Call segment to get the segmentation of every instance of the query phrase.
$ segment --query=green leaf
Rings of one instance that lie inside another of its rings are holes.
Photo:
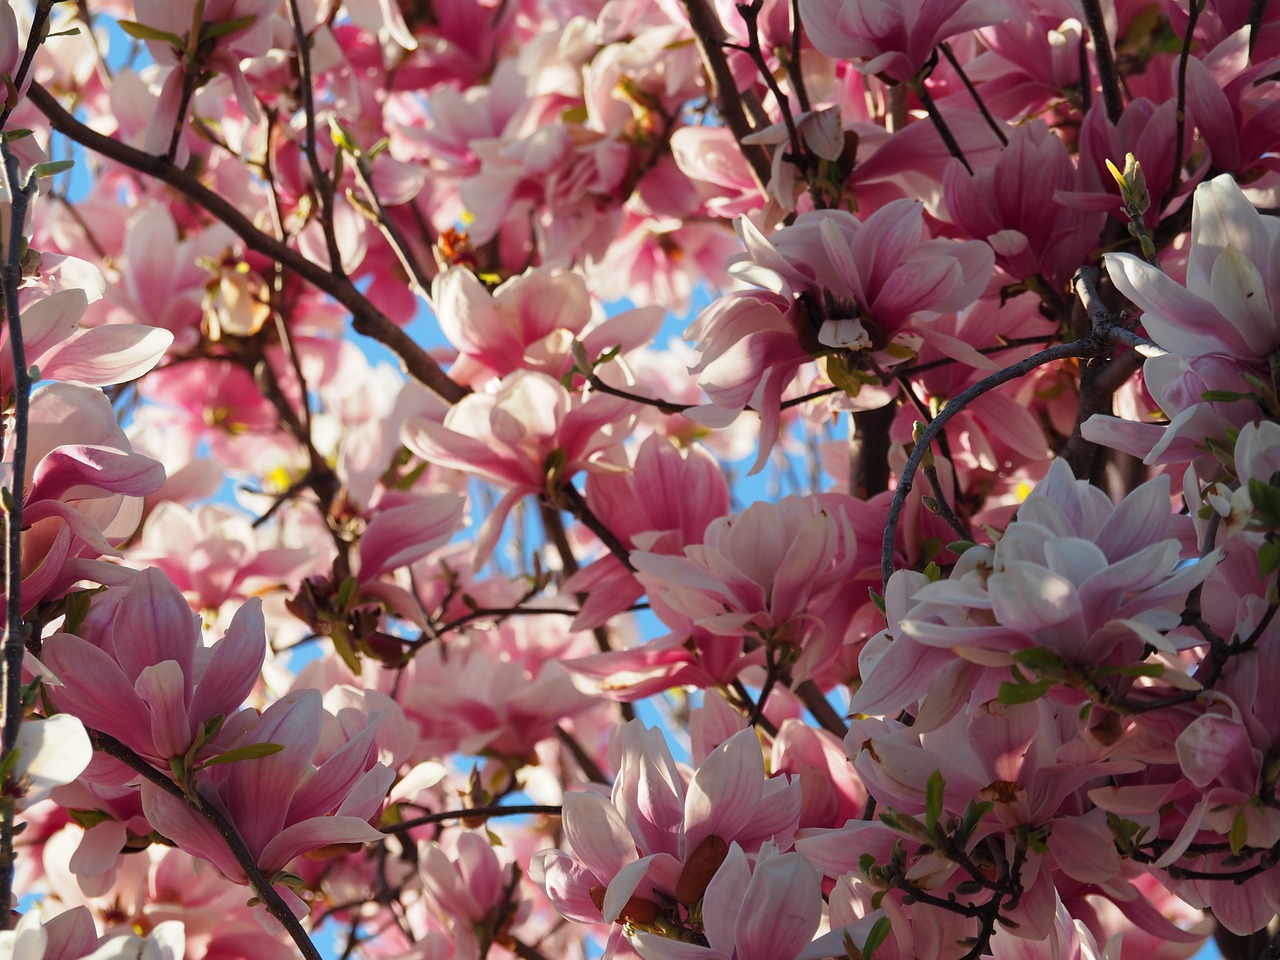
[[[886,603],[883,595],[872,588],[868,588],[869,597],[876,608],[882,615],[886,614]]]
[[[37,178],[43,178],[50,177],[71,170],[74,166],[74,160],[68,159],[39,163],[32,167],[31,171],[31,175]]]
[[[1248,483],[1248,492],[1254,508],[1254,518],[1266,526],[1280,526],[1280,488],[1263,482],[1255,478],[1251,478]]]
[[[961,540],[950,543],[946,547],[947,550],[957,557],[962,555],[969,550],[975,547],[977,544],[971,541],[965,540]]]
[[[249,15],[224,22],[210,25],[201,29],[200,36],[200,42],[213,41],[223,36],[252,26],[258,19],[256,15]]]
[[[931,832],[935,831],[943,810],[943,803],[945,782],[940,770],[935,770],[928,778],[926,786],[926,824]]]
[[[1002,682],[999,690],[997,700],[1001,705],[1013,705],[1037,701],[1047,694],[1053,685],[1052,681],[1043,680],[1034,682],[1022,683]]]
[[[1243,808],[1237,811],[1230,828],[1228,837],[1230,848],[1233,854],[1239,855],[1246,845],[1248,840],[1248,825]]]
[[[285,745],[273,743],[254,743],[238,747],[204,761],[200,764],[201,768],[217,765],[270,756],[283,750]]]
[[[1267,539],[1259,546],[1258,557],[1259,573],[1261,577],[1266,577],[1280,568],[1280,541],[1272,539]]]
[[[1011,658],[1015,663],[1038,671],[1048,669],[1062,669],[1063,662],[1059,654],[1047,648],[1041,647],[1033,647],[1016,651],[1011,654]]]
[[[337,602],[339,609],[345,609],[351,601],[356,591],[358,584],[354,577],[347,576],[343,581],[338,590]]]
[[[134,21],[120,20],[116,22],[124,32],[136,39],[146,41],[154,41],[167,44],[182,51],[185,47],[184,39],[175,34],[145,25]]]
[[[1201,400],[1205,402],[1231,402],[1255,399],[1255,395],[1251,393],[1241,393],[1233,391],[1221,390],[1206,390],[1201,395]]]
[[[884,943],[890,932],[890,922],[888,916],[881,916],[872,927],[866,938],[862,950],[864,960],[871,960],[875,950]]]

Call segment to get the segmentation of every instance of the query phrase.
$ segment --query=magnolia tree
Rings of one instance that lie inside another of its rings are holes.
[[[1213,934],[1232,960],[1264,956],[1280,899],[1280,218],[1280,4],[1239,0],[189,0],[1,3],[3,339],[4,646],[0,952],[35,958],[431,958],[637,956],[651,960],[1078,960],[1183,960]],[[689,316],[683,344],[666,319]]]

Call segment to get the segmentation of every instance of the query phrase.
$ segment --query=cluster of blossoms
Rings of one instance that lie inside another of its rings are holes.
[[[0,0],[1,271],[0,472],[6,534],[0,807],[0,949],[24,960],[252,960],[320,956],[311,934],[330,931],[345,956],[400,960],[637,956],[650,960],[1186,960],[1216,931],[1232,960],[1254,960],[1280,903],[1280,217],[1280,8],[1231,0],[658,0],[378,0],[89,0],[76,5]]]

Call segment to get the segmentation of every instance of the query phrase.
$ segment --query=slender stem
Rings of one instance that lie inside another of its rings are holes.
[[[333,212],[335,193],[333,179],[321,166],[317,151],[316,122],[312,68],[310,54],[310,39],[304,31],[297,0],[289,0],[289,11],[297,47],[300,75],[301,97],[304,109],[305,137],[303,148],[320,203],[319,217],[332,270],[340,275],[343,271],[340,250],[337,240]]]
[[[1177,80],[1175,156],[1171,183],[1163,198],[1162,205],[1169,203],[1177,193],[1181,182],[1185,145],[1187,72],[1194,32],[1203,4],[1203,0],[1190,0],[1189,17],[1178,62]]]
[[[955,71],[990,128],[1003,145],[1008,146],[1008,138],[998,121],[992,116],[978,92],[954,54],[949,43],[943,42],[938,46],[944,56]]]
[[[171,186],[226,225],[244,241],[247,248],[278,261],[301,278],[330,296],[351,312],[356,332],[379,341],[398,355],[409,373],[447,402],[454,403],[470,392],[450,379],[431,356],[406,333],[394,324],[365,297],[350,280],[315,263],[284,243],[258,229],[251,220],[225,198],[207,187],[194,176],[159,157],[153,156],[92,130],[74,117],[43,87],[33,82],[28,97],[49,121],[52,128],[96,153]]]
[[[577,764],[589,781],[602,784],[608,785],[609,781],[602,771],[578,740],[561,726],[557,724],[555,731],[557,737],[573,756]]]
[[[912,84],[912,89],[919,99],[926,110],[930,119],[950,154],[961,162],[971,177],[974,173],[973,168],[968,161],[932,97],[928,92],[926,84],[922,79]]]
[[[752,0],[752,3],[738,3],[737,8],[747,28],[748,42],[747,52],[767,87],[774,97],[787,129],[792,163],[803,172],[807,165],[809,154],[801,138],[790,108],[789,99],[782,90],[767,63],[760,43],[758,19],[764,0]]]
[[[562,495],[569,511],[603,543],[620,563],[630,571],[634,572],[635,568],[630,559],[630,552],[619,539],[591,510],[582,494],[570,484],[565,484],[562,490]]]
[[[7,756],[15,748],[23,715],[21,692],[21,672],[25,640],[21,598],[21,534],[29,423],[29,398],[32,384],[26,360],[21,327],[18,293],[22,277],[23,235],[28,205],[36,189],[34,178],[23,186],[18,162],[9,149],[7,137],[0,135],[0,147],[11,198],[8,248],[3,270],[4,311],[14,374],[14,425],[12,471],[9,489],[1,492],[5,499],[5,563],[6,619],[3,634],[3,730],[0,736],[1,754]],[[9,928],[9,903],[13,877],[15,804],[7,804],[0,822],[0,902],[4,915],[0,930]],[[0,790],[6,798],[12,796],[11,784],[3,783]]]
[[[377,225],[408,276],[415,293],[424,300],[428,300],[432,279],[413,255],[406,238],[388,214],[385,206],[374,188],[370,163],[364,155],[357,155],[355,159],[355,175],[357,182],[377,213]]]
[[[803,75],[801,58],[802,54],[801,36],[802,28],[799,0],[791,0],[790,9],[791,31],[787,70],[800,107],[802,111],[810,111],[811,105]]]
[[[38,48],[42,42],[42,36],[52,7],[57,0],[37,0],[32,16],[31,27],[29,31],[27,41],[19,67],[13,79],[13,87],[20,95]],[[0,130],[3,130],[12,111],[19,101],[16,97],[12,103],[6,103],[0,114]]]
[[[236,828],[219,809],[194,790],[186,792],[128,747],[111,736],[91,730],[89,734],[95,749],[115,758],[171,796],[187,805],[214,827],[245,874],[254,893],[268,911],[290,935],[298,949],[306,960],[324,960],[304,928],[259,866]]]
[[[1268,0],[1252,0],[1248,17],[1249,37],[1248,48],[1249,58],[1252,63],[1256,41],[1266,12]]]
[[[1108,36],[1099,0],[1081,0],[1087,27],[1093,39],[1095,55],[1101,88],[1108,117],[1113,124],[1118,124],[1124,111],[1123,97],[1112,46]],[[1082,82],[1087,82],[1086,78],[1082,77]]]
[[[505,816],[535,815],[560,816],[562,807],[556,805],[496,805],[445,811],[425,815],[381,828],[384,833],[395,834],[402,833],[426,825],[436,824],[451,820],[482,819]]]

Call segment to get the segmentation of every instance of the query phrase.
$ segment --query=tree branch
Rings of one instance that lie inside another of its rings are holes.
[[[428,353],[373,305],[348,278],[335,274],[313,262],[291,247],[259,230],[251,220],[226,199],[201,183],[196,177],[161,158],[151,155],[94,131],[76,119],[42,86],[33,82],[28,97],[49,121],[52,128],[84,147],[120,164],[172,186],[236,233],[248,248],[277,261],[303,279],[336,300],[351,312],[355,330],[382,343],[399,356],[409,374],[450,403],[459,401],[469,391],[450,379]]]

